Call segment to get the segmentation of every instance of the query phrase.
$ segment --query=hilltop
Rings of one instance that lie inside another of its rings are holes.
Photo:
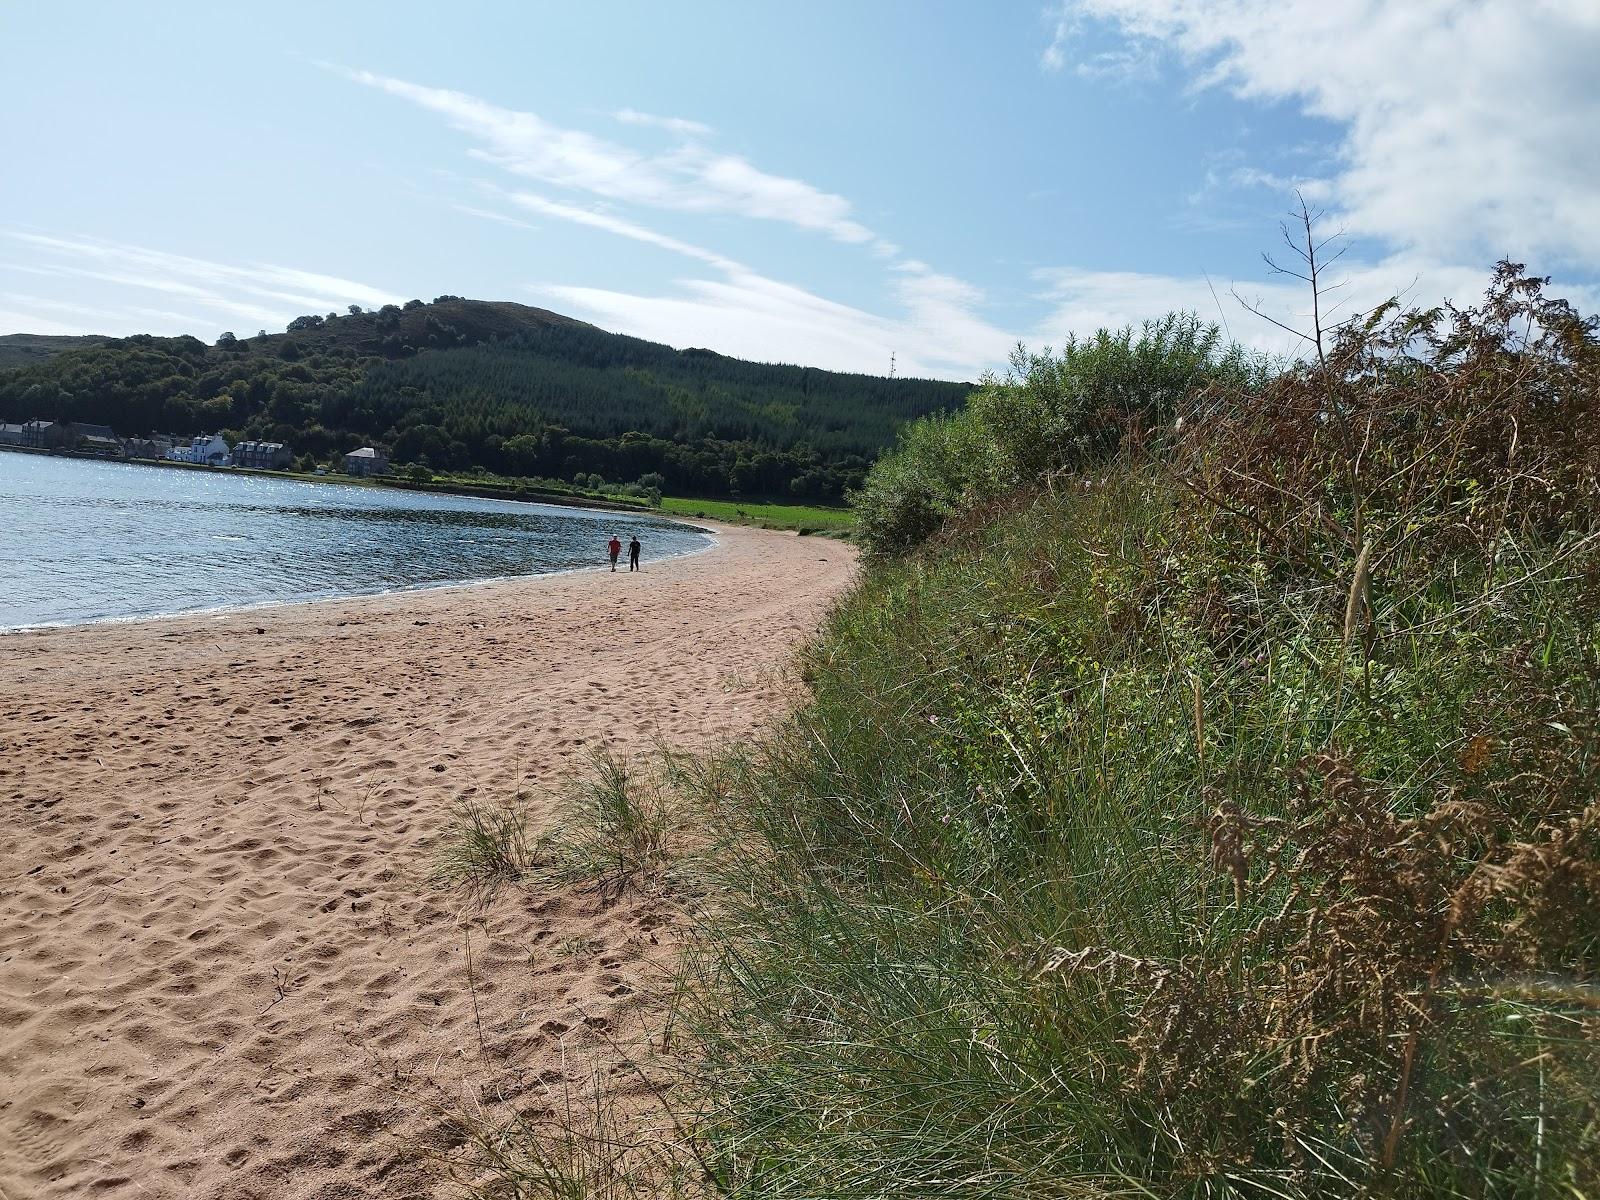
[[[605,330],[546,309],[443,295],[432,301],[295,318],[284,333],[223,334],[212,346],[190,336],[65,339],[18,335],[0,342],[16,348],[0,361],[0,418],[76,420],[107,424],[123,433],[221,431],[232,440],[249,437],[286,442],[306,461],[324,461],[362,442],[389,450],[394,462],[436,471],[485,470],[513,476],[621,481],[657,474],[675,492],[713,496],[779,496],[836,503],[907,420],[961,406],[970,388],[965,384],[847,374],[794,365],[753,363],[696,347],[682,350]]]
[[[44,361],[66,350],[102,344],[110,339],[96,335],[57,335],[9,334],[0,336],[0,370],[30,365]]]

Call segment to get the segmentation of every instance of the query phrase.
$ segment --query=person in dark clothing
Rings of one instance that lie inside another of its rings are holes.
[[[629,569],[632,571],[640,569],[640,562],[641,544],[636,536],[632,536],[629,545]]]
[[[622,548],[622,544],[619,538],[614,535],[608,545],[609,557],[613,573],[617,569],[617,565]]]

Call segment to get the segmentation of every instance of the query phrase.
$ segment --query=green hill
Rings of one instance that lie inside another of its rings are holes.
[[[433,302],[295,319],[284,333],[241,338],[226,333],[211,347],[192,337],[99,339],[46,352],[55,339],[17,337],[34,349],[27,364],[0,371],[0,417],[14,421],[38,417],[109,424],[121,433],[223,431],[225,435],[283,440],[299,454],[325,460],[363,442],[386,448],[396,462],[458,472],[480,467],[499,474],[569,479],[581,475],[624,482],[659,473],[672,491],[702,495],[779,496],[837,502],[908,419],[961,406],[968,385],[916,379],[889,379],[740,360],[702,349],[681,350],[618,334],[536,307],[443,296]]]
[[[0,336],[0,370],[31,365],[42,362],[66,350],[102,344],[109,339],[94,335],[56,335],[10,334]]]

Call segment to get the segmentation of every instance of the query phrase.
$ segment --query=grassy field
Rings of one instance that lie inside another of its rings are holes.
[[[696,517],[774,529],[791,529],[815,532],[842,532],[852,530],[856,517],[851,509],[748,502],[692,499],[668,497],[662,500],[661,511],[669,515]]]

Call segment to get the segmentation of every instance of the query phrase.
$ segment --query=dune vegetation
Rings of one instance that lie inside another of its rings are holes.
[[[688,993],[704,1055],[696,1089],[699,1151],[720,1191],[737,1196],[1417,1195],[1594,1196],[1600,1188],[1600,745],[1600,557],[1596,548],[1600,356],[1595,327],[1507,263],[1479,309],[1380,313],[1321,336],[1308,363],[1272,370],[1183,318],[1018,361],[1013,376],[984,386],[964,413],[917,424],[870,478],[859,505],[870,570],[805,661],[812,698],[769,743],[738,756],[706,801],[731,831]]]
[[[1377,314],[1312,337],[1308,362],[1262,364],[1185,317],[1026,358],[981,388],[964,412],[914,425],[858,498],[868,569],[803,661],[810,697],[772,736],[678,775],[682,801],[704,822],[708,845],[694,899],[705,916],[687,962],[678,1021],[694,1045],[671,1096],[688,1190],[741,1197],[1600,1196],[1600,725],[1600,555],[1597,551],[1600,354],[1597,326],[1505,263],[1481,307]],[[642,1176],[608,1165],[602,1195],[666,1187],[657,1151]]]

